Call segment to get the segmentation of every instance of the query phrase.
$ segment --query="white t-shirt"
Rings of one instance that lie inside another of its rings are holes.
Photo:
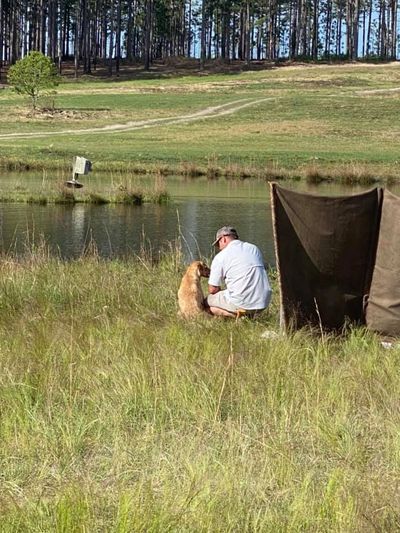
[[[271,290],[268,278],[264,266],[262,255],[258,247],[252,244],[235,239],[228,243],[227,246],[216,255],[212,262],[210,275],[208,283],[214,286],[220,286],[224,282],[226,286],[226,297],[236,306],[248,310],[259,310],[264,309],[268,306],[271,295]]]

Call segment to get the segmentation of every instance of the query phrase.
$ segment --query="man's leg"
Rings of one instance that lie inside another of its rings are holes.
[[[221,308],[209,306],[209,312],[213,315],[218,316],[231,317],[236,318],[237,315],[236,314]]]
[[[236,318],[237,314],[237,308],[226,299],[225,295],[225,291],[221,291],[215,294],[209,294],[206,300],[208,306],[208,310],[212,315],[216,316],[220,316]]]

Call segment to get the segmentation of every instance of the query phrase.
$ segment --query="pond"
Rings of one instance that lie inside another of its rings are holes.
[[[168,205],[145,204],[141,206],[76,204],[72,206],[56,205],[36,205],[21,203],[0,203],[0,251],[21,254],[29,247],[44,239],[52,253],[58,254],[64,259],[77,258],[94,242],[100,256],[109,258],[138,254],[144,250],[156,258],[161,250],[170,248],[179,239],[186,260],[212,256],[213,251],[211,245],[217,228],[227,224],[235,225],[241,238],[255,243],[261,248],[266,264],[274,265],[274,259],[269,184],[258,179],[236,180],[196,178],[168,177],[164,182],[172,199]],[[56,178],[32,174],[8,174],[0,176],[0,192],[14,188],[48,187]],[[351,187],[335,184],[310,185],[304,182],[280,182],[283,186],[305,192],[334,195],[349,194],[366,190],[366,187]],[[120,176],[93,175],[82,180],[86,189],[93,190],[121,181]],[[136,177],[134,185],[151,186],[155,177]],[[393,193],[399,194],[399,190],[392,188]]]

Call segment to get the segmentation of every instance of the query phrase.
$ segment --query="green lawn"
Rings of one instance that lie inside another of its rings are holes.
[[[189,164],[204,170],[211,164],[223,169],[232,163],[262,169],[271,164],[292,173],[304,174],[310,165],[324,172],[338,165],[361,165],[378,176],[397,176],[400,146],[399,93],[394,90],[400,86],[400,71],[397,64],[379,65],[355,65],[281,67],[259,71],[203,76],[185,76],[151,79],[66,82],[60,85],[55,103],[59,113],[30,117],[25,100],[6,89],[0,94],[0,150],[3,166],[24,163],[36,168],[69,167],[72,156],[78,154],[93,160],[95,169],[127,168],[127,164],[152,169],[167,166],[170,171],[178,171],[182,164]],[[183,122],[173,121],[178,117],[185,117],[209,108],[245,100],[253,100],[254,104],[231,113]],[[74,135],[75,130],[127,124],[129,122],[140,123],[131,131],[102,131]],[[33,133],[48,132],[49,136],[25,138],[3,138],[7,133]],[[142,125],[148,120],[160,120],[155,124]]]

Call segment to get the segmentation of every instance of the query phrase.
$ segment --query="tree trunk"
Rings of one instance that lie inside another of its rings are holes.
[[[3,55],[4,53],[4,25],[3,8],[4,8],[3,4],[3,0],[0,0],[0,82],[2,79]]]
[[[206,22],[207,24],[206,17],[206,0],[202,0],[202,6],[201,13],[202,17],[201,24],[201,40],[200,63],[200,67],[202,71],[205,67],[206,51]]]
[[[121,0],[118,0],[117,9],[117,19],[116,24],[117,22],[116,33],[116,73],[118,77],[119,75],[120,66],[121,52]]]
[[[146,0],[145,5],[145,15],[144,38],[144,68],[147,72],[150,68],[151,58],[151,53],[152,21],[152,0]]]
[[[392,60],[396,60],[397,44],[397,21],[398,9],[398,5],[396,0],[392,0],[391,5],[391,20],[392,24],[391,29],[391,51],[390,55]]]
[[[79,61],[79,53],[80,31],[80,6],[79,2],[76,3],[75,14],[75,23],[74,46],[74,77],[76,78],[78,77]]]
[[[324,56],[328,58],[330,57],[331,45],[332,15],[332,2],[333,1],[329,0],[327,1],[326,12],[326,18],[325,39],[324,52]]]
[[[188,13],[187,39],[187,57],[189,58],[191,57],[191,53],[192,33],[192,0],[188,0],[188,9],[187,13]]]
[[[133,6],[131,1],[128,1],[127,27],[126,34],[126,52],[127,62],[131,62],[133,58],[133,53],[132,55],[133,49],[132,37],[133,35]]]
[[[108,75],[112,77],[113,67],[113,61],[114,39],[114,0],[111,0],[110,9],[110,25],[109,44],[109,48],[108,69]]]
[[[312,38],[312,56],[313,60],[317,60],[318,58],[318,37],[319,33],[318,16],[318,0],[314,0],[313,5],[313,15]]]
[[[58,70],[59,74],[63,73],[62,72],[62,67],[63,51],[65,30],[65,26],[60,23],[64,20],[64,0],[60,0],[59,16],[60,24],[58,36],[57,43]],[[57,33],[56,36],[57,39]]]
[[[366,49],[366,53],[367,57],[369,57],[371,50],[371,40],[372,22],[373,8],[373,4],[372,0],[370,0],[369,10],[368,19],[367,40]]]

